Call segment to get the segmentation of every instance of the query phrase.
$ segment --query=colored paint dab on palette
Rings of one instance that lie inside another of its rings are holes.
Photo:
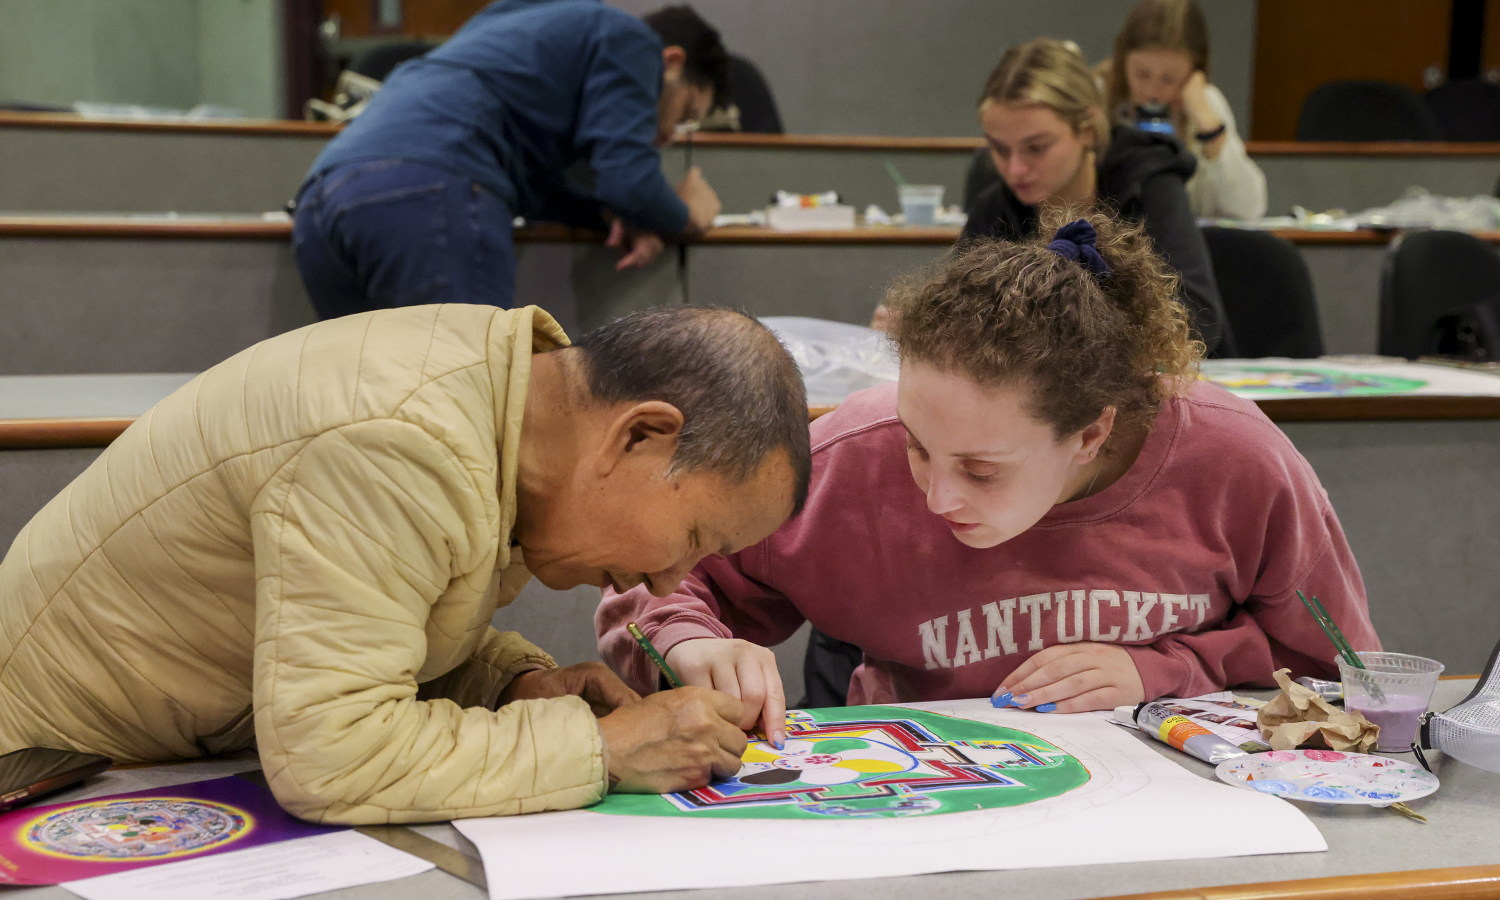
[[[1216,767],[1217,778],[1229,784],[1290,799],[1321,803],[1382,806],[1414,800],[1434,793],[1440,787],[1437,777],[1414,764],[1392,758],[1366,754],[1311,749],[1286,751],[1268,751],[1225,761]]]
[[[1403,394],[1423,388],[1428,383],[1420,380],[1368,373],[1355,374],[1334,369],[1245,366],[1227,366],[1203,372],[1200,377],[1242,396],[1253,399],[1265,399],[1308,396],[1367,396]]]
[[[883,707],[788,712],[787,745],[780,751],[766,741],[751,741],[736,776],[698,790],[662,796],[611,795],[591,810],[607,814],[704,817],[823,819],[830,818],[892,818],[1013,806],[1061,795],[1088,782],[1089,773],[1077,759],[1034,735],[1004,727],[922,711]]]
[[[174,858],[195,854],[232,843],[250,829],[253,820],[247,812],[225,804],[181,798],[151,798],[77,804],[51,813],[29,825],[21,841],[28,847],[39,852],[76,860],[103,861]]]

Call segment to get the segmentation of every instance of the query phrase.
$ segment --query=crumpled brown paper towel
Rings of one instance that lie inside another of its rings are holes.
[[[1317,693],[1290,680],[1288,669],[1284,668],[1273,674],[1282,692],[1258,711],[1258,724],[1263,736],[1274,750],[1289,750],[1304,746],[1339,751],[1370,752],[1377,742],[1379,726],[1371,722],[1358,712],[1348,712],[1332,706]]]

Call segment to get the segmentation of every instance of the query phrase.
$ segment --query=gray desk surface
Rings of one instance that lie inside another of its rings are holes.
[[[825,900],[940,896],[950,900],[1008,895],[1050,900],[1115,896],[1142,892],[1500,863],[1500,776],[1437,755],[1434,764],[1444,786],[1437,795],[1411,804],[1431,820],[1426,826],[1386,810],[1297,804],[1316,824],[1330,845],[1326,853],[1041,869],[964,872],[875,880],[810,883],[713,891],[713,900]],[[211,761],[110,772],[82,788],[59,797],[70,800],[217,777],[257,767],[253,759]],[[407,879],[326,893],[318,897],[366,900],[419,896],[426,900],[486,897],[483,890],[437,869]],[[418,832],[477,859],[477,851],[448,824],[417,826]],[[1442,711],[1457,702],[1472,688],[1472,680],[1448,680],[1440,683],[1432,706]],[[1213,779],[1212,769],[1140,734],[1145,744],[1202,778]],[[59,887],[8,889],[2,895],[37,900],[73,897]],[[656,897],[708,898],[707,892],[669,892]],[[743,864],[727,851],[726,864]]]
[[[194,377],[194,373],[168,373],[170,374],[20,375],[0,376],[0,420],[19,419],[55,419],[105,417],[131,418],[140,416],[161,400]]]

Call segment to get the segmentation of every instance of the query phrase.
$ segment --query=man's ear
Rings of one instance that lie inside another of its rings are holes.
[[[663,48],[664,75],[668,78],[676,78],[680,76],[685,63],[687,54],[681,46],[672,45]]]
[[[684,423],[682,412],[674,405],[661,401],[645,401],[622,408],[617,407],[617,412],[605,431],[596,462],[596,474],[603,477],[627,461],[658,462],[663,470],[677,450]]]

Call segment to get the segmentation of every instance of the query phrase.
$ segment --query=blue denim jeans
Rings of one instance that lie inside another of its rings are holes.
[[[300,193],[294,215],[293,243],[296,262],[318,315],[326,319],[374,309],[449,302],[489,304],[508,309],[513,303],[515,267],[511,212],[504,201],[472,181],[426,164],[401,159],[348,163],[316,177]]]

